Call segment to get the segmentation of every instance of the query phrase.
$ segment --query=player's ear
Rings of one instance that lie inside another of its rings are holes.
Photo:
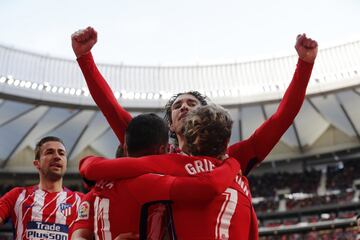
[[[170,132],[175,132],[175,128],[174,128],[173,124],[170,124],[168,125]]]
[[[36,159],[33,161],[33,166],[34,164],[35,168],[39,170],[40,168],[40,161]]]

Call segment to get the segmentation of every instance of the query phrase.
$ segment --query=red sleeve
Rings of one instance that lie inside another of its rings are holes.
[[[100,157],[96,157],[92,156],[85,158],[80,161],[79,170],[81,175],[87,179],[95,181],[102,180],[107,180],[112,181],[112,180],[128,178],[135,177],[148,173],[155,173],[172,174],[177,170],[176,162],[171,159],[176,158],[181,158],[182,156],[175,154],[167,154],[165,155],[157,155],[149,156],[138,158],[130,158],[130,157],[114,159],[107,159]]]
[[[25,189],[17,187],[15,188],[14,188],[8,192],[3,196],[0,199],[0,218],[4,221],[10,217],[15,205],[15,203],[21,191]]]
[[[84,195],[83,197],[80,205],[78,209],[77,219],[76,220],[72,228],[72,232],[73,232],[79,229],[87,229],[93,231],[94,223],[94,206],[93,208],[94,201],[94,197],[93,190]]]
[[[228,153],[230,157],[237,158],[240,162],[241,168],[244,174],[247,175],[255,165],[260,163],[270,152],[293,122],[301,107],[305,98],[306,90],[311,74],[313,66],[313,62],[312,64],[303,61],[299,58],[293,78],[282,99],[276,112],[267,120],[247,139],[233,145],[228,148]]]
[[[128,125],[132,118],[130,114],[124,109],[121,106],[117,101],[110,87],[97,68],[93,59],[91,52],[82,56],[77,59],[79,65],[85,78],[87,85],[91,95],[99,108],[102,112],[116,135],[121,143],[124,144],[124,139],[125,131]]]
[[[236,159],[231,158],[227,160],[221,165],[210,172],[199,174],[194,176],[184,177],[176,177],[167,175],[153,174],[147,174],[139,177],[133,180],[128,181],[127,185],[129,189],[142,205],[143,203],[161,200],[186,201],[207,201],[212,199],[219,194],[221,194],[233,181],[240,169],[240,165]]]

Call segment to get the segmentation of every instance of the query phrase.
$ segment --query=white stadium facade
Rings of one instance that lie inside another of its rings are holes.
[[[16,49],[0,45],[0,165],[1,181],[6,182],[5,178],[14,179],[18,175],[35,176],[35,170],[32,164],[34,146],[37,140],[49,135],[57,136],[63,139],[67,147],[69,163],[68,171],[71,179],[78,179],[77,170],[79,160],[86,155],[114,156],[118,143],[117,139],[91,97],[80,69],[75,60],[62,59]],[[134,116],[146,112],[154,112],[163,117],[162,110],[166,102],[173,94],[190,90],[196,90],[206,95],[215,103],[220,104],[230,111],[234,121],[231,143],[245,139],[265,120],[274,113],[292,77],[297,60],[297,55],[281,57],[244,62],[214,65],[164,66],[139,66],[104,64],[98,64],[99,69],[111,87],[119,103]],[[320,49],[308,88],[306,99],[297,118],[262,165],[255,171],[255,175],[282,170],[300,172],[312,167],[324,170],[324,164],[337,164],[343,159],[360,158],[360,41],[354,41],[324,49]],[[334,228],[354,226],[354,217],[347,219],[332,219],[328,221],[320,221],[312,224],[303,222],[286,227],[283,220],[273,226],[260,225],[261,234],[264,238],[282,233]],[[279,197],[277,211],[269,213],[258,213],[260,221],[267,221],[287,218],[297,218],[302,212],[298,210],[284,211],[283,199]],[[359,207],[358,201],[359,193],[355,185],[360,182],[354,180],[353,199],[348,203],[350,212]],[[317,189],[317,194],[326,194],[326,173],[322,171]],[[290,191],[277,191],[277,196],[286,196]],[[320,214],[319,209],[309,210],[313,215]],[[263,198],[255,197],[255,201],[261,202]],[[330,208],[323,211],[331,212]]]

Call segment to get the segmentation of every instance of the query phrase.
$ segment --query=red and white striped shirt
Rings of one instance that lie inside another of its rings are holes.
[[[71,238],[71,228],[77,217],[77,209],[81,201],[81,195],[65,188],[59,192],[49,192],[42,190],[37,186],[21,187],[16,187],[4,195],[0,200],[0,216],[4,221],[10,217],[15,228],[15,234],[14,239],[53,239],[66,240]]]

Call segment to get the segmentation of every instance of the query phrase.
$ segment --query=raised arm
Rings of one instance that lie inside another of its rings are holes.
[[[244,174],[247,175],[255,165],[259,164],[270,152],[293,122],[301,107],[305,98],[306,90],[311,74],[313,66],[317,53],[318,47],[317,42],[307,37],[304,34],[297,37],[295,48],[298,54],[299,58],[293,78],[282,99],[276,112],[267,120],[247,139],[241,142],[239,142],[229,147],[228,152],[229,156],[236,158],[240,161],[241,168]]]
[[[102,112],[121,143],[124,143],[124,135],[127,127],[132,118],[130,114],[124,109],[121,106],[117,101],[110,87],[97,68],[91,53],[91,49],[97,43],[97,33],[93,28],[89,27],[88,28],[75,32],[71,37],[72,43],[72,47],[87,84],[90,93],[97,105]]]

